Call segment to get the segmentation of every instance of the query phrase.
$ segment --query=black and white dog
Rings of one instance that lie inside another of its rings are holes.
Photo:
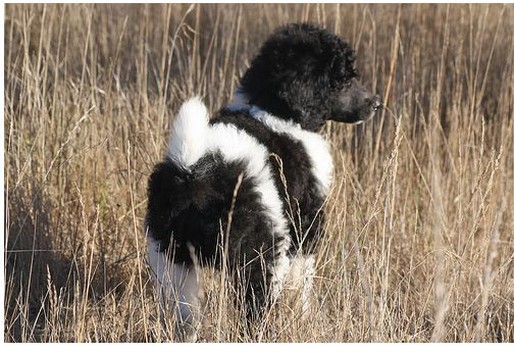
[[[199,320],[201,301],[201,283],[197,276],[197,265],[213,265],[218,268],[225,262],[243,291],[248,317],[254,319],[260,316],[265,308],[278,297],[286,282],[298,280],[304,284],[302,298],[307,309],[308,293],[314,271],[314,249],[323,227],[323,204],[331,185],[333,166],[328,144],[318,132],[328,120],[350,123],[358,123],[371,118],[381,106],[380,97],[370,93],[357,83],[353,51],[347,43],[327,30],[308,24],[292,24],[280,28],[267,40],[242,78],[240,87],[233,101],[211,117],[200,99],[194,98],[184,103],[175,119],[165,160],[156,166],[149,180],[146,225],[150,265],[160,290],[162,303],[173,305],[180,334],[188,338],[194,337]]]

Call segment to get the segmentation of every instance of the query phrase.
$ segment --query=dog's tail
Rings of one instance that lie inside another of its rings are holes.
[[[209,118],[208,110],[199,97],[195,97],[183,103],[173,123],[168,150],[168,156],[174,164],[188,170],[193,165],[205,154],[206,148]]]

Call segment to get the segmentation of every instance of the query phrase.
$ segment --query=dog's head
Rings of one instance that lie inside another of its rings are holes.
[[[291,24],[280,28],[266,41],[241,80],[241,87],[251,103],[281,118],[295,121],[307,130],[318,130],[329,120],[351,123],[361,122],[372,117],[382,104],[380,97],[369,92],[356,81],[357,73],[354,67],[354,53],[349,44],[327,30],[308,24]]]

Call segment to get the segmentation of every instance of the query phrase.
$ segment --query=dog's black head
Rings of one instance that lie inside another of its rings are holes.
[[[267,40],[241,80],[242,89],[252,103],[279,117],[300,123],[303,128],[310,130],[317,130],[329,120],[351,123],[361,122],[372,117],[381,106],[380,97],[370,93],[356,81],[357,73],[354,67],[354,52],[346,42],[327,30],[308,24],[291,24],[280,28]]]

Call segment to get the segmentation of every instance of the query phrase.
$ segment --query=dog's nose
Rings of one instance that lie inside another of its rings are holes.
[[[380,97],[380,96],[377,95],[373,97],[370,102],[371,107],[376,111],[382,107],[382,101]]]

